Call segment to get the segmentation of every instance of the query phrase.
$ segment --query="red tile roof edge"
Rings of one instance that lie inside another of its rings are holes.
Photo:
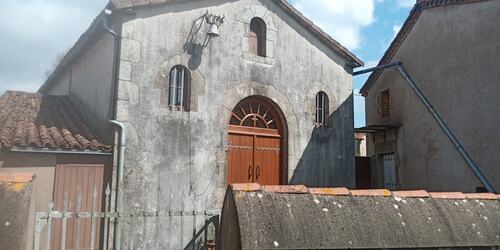
[[[32,181],[34,177],[34,174],[32,173],[0,173],[0,182],[9,183],[27,183]]]
[[[113,150],[112,146],[101,142],[97,136],[89,127],[85,115],[81,114],[77,108],[77,105],[67,96],[47,95],[18,91],[6,91],[0,98],[0,148],[6,151],[20,149],[21,152],[26,148],[48,149],[86,151],[92,151],[109,153]]]
[[[412,190],[392,191],[385,189],[374,189],[354,190],[350,190],[344,187],[318,188],[308,188],[302,185],[274,185],[272,186],[260,185],[256,183],[244,183],[240,184],[233,184],[229,185],[233,191],[246,192],[282,193],[295,194],[329,195],[332,196],[346,196],[359,197],[363,196],[378,197],[418,198],[447,199],[458,199],[495,200],[500,200],[500,194],[486,193],[473,193],[451,192],[428,192],[425,190]]]

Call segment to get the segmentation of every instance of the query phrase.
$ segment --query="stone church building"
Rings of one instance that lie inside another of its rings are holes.
[[[114,180],[120,173],[124,180],[116,187],[123,196],[123,210],[130,211],[197,211],[221,208],[227,184],[254,182],[265,185],[303,184],[312,187],[336,186],[355,187],[353,118],[352,69],[363,65],[362,61],[307,19],[285,0],[113,0],[95,20],[40,89],[38,94],[46,96],[64,96],[70,99],[84,116],[89,128],[105,143],[115,146],[113,151],[114,163],[111,171]],[[125,144],[120,146],[119,136],[115,139],[115,128],[109,120],[116,120],[123,125]],[[143,237],[148,240],[147,231],[156,223],[148,221]],[[125,148],[123,157],[118,153]]]

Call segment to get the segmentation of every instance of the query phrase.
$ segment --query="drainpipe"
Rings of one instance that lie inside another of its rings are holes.
[[[110,105],[110,112],[112,119],[116,119],[116,111],[118,91],[118,78],[119,80],[118,74],[119,60],[121,44],[121,36],[116,32],[109,27],[108,18],[112,13],[111,10],[105,9],[102,18],[102,26],[107,32],[113,36],[114,40],[113,62],[112,75],[112,82],[113,90],[111,94],[112,105]]]
[[[354,77],[355,76],[375,71],[389,68],[396,67],[401,75],[420,100],[429,111],[440,127],[466,162],[469,167],[488,191],[492,193],[496,193],[495,189],[481,171],[479,166],[477,164],[471,157],[455,135],[447,125],[438,112],[433,106],[420,89],[415,82],[411,77],[403,66],[402,62],[395,62],[387,64],[352,73]]]
[[[120,249],[121,227],[120,218],[120,214],[123,210],[123,193],[122,189],[123,185],[123,172],[125,149],[126,146],[125,141],[126,141],[125,128],[124,124],[115,120],[109,121],[119,129],[118,156],[117,172],[116,201],[116,207],[115,209],[118,214],[117,220],[115,222],[115,240],[114,249]]]
[[[120,213],[123,212],[123,171],[126,142],[125,127],[123,123],[116,121],[116,110],[118,95],[118,82],[119,78],[118,75],[119,59],[121,44],[121,37],[113,30],[109,27],[108,18],[112,13],[112,11],[106,8],[102,17],[102,26],[106,32],[112,35],[114,39],[113,64],[112,73],[112,83],[113,89],[111,95],[112,105],[110,105],[109,113],[112,118],[111,123],[119,129],[118,156],[117,173],[115,210],[118,214],[117,220],[115,222],[115,226],[114,249],[119,250],[121,243],[121,230]]]

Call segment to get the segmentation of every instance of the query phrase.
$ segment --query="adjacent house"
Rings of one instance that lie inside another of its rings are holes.
[[[452,130],[486,177],[496,190],[500,190],[500,156],[497,152],[500,147],[500,141],[498,108],[500,92],[500,70],[497,66],[500,62],[500,39],[498,28],[500,21],[500,1],[476,0],[455,1],[451,0],[419,0],[415,5],[402,28],[381,60],[379,65],[400,61],[433,106],[441,115],[448,127]],[[391,189],[418,189],[422,188],[433,191],[479,191],[485,188],[468,166],[455,147],[445,135],[424,105],[420,101],[395,68],[373,72],[361,90],[361,94],[366,97],[366,120],[368,126],[356,131],[370,133],[368,140],[368,153],[372,160],[371,172],[374,187],[383,187]]]
[[[0,99],[0,176],[16,176],[23,173],[33,177],[30,191],[25,194],[28,202],[18,206],[27,209],[23,218],[15,222],[24,224],[25,232],[4,230],[2,233],[6,239],[11,232],[21,234],[15,236],[24,240],[23,249],[33,249],[33,239],[35,227],[35,212],[45,212],[49,210],[49,202],[53,202],[53,210],[62,211],[64,196],[75,201],[78,195],[85,197],[81,204],[82,211],[91,208],[90,198],[95,188],[98,194],[96,207],[101,211],[103,193],[112,176],[112,151],[111,142],[105,140],[90,128],[89,116],[80,111],[76,99],[71,97],[69,93],[65,96],[36,94],[21,92],[7,91]],[[0,222],[7,225],[14,222],[8,221],[8,211],[4,210],[6,221]],[[73,201],[68,206],[69,211],[74,211],[76,205]],[[3,242],[6,250],[13,246]],[[58,242],[56,237],[51,241]]]
[[[78,126],[85,123],[94,136],[81,134],[85,139],[102,138],[102,145],[115,145],[113,152],[115,180],[117,180],[118,202],[123,201],[122,211],[203,211],[221,208],[227,184],[252,182],[269,185],[302,184],[313,187],[338,186],[354,187],[356,178],[354,164],[352,70],[364,64],[358,58],[311,22],[284,0],[228,0],[170,1],[113,0],[91,25],[36,94],[8,93],[34,99],[61,102],[76,110],[59,113],[47,112],[47,118],[40,121],[35,114],[30,118],[36,128],[47,121],[60,129],[61,139],[57,133],[47,135],[50,140],[64,140],[63,146],[80,153],[95,152],[107,154],[111,149],[107,146],[86,148],[84,141],[73,142],[71,135],[82,131]],[[171,236],[162,238],[161,247],[172,249],[184,248],[192,236],[192,231],[182,230],[184,223],[195,224],[203,223],[203,219],[185,221],[181,218],[170,221],[147,220],[139,223],[142,229],[123,228],[123,234],[134,234],[137,249],[147,247],[156,231],[170,232]],[[116,130],[124,134],[116,138],[109,120],[115,120],[124,127]],[[28,144],[30,148],[46,148],[46,144]],[[67,186],[79,185],[67,176]],[[30,101],[13,100],[13,106]],[[21,113],[29,110],[26,105],[19,108]],[[58,151],[60,144],[47,147]],[[48,173],[47,181],[52,181],[53,173]],[[123,241],[122,247],[127,247],[132,243]],[[47,107],[59,109],[60,103]],[[84,178],[78,172],[76,179]],[[115,143],[123,139],[125,144]],[[86,116],[77,116],[78,111]],[[14,134],[8,134],[10,141]]]

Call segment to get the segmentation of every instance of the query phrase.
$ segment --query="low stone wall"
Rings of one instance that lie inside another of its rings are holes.
[[[232,185],[227,192],[222,214],[221,231],[222,249],[365,249],[446,248],[475,247],[494,248],[500,246],[500,197],[495,194],[431,193],[424,191],[409,191],[391,192],[387,190],[350,190],[343,188],[332,188],[310,189],[303,186],[260,186],[256,184]]]
[[[14,174],[0,173],[0,250],[24,249],[27,239],[29,212],[32,193],[32,174]]]

